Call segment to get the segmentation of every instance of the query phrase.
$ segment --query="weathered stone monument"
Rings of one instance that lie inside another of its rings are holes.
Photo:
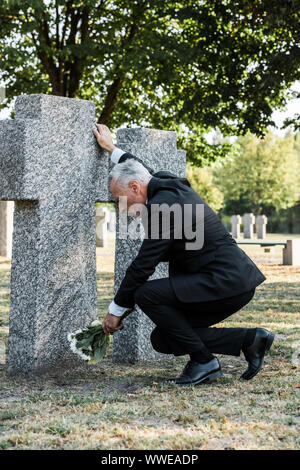
[[[1,201],[0,204],[0,256],[5,256],[3,257],[11,258],[12,254],[12,241],[13,225],[14,201]]]
[[[245,238],[253,239],[254,231],[255,217],[253,213],[246,213],[243,215],[244,237]]]
[[[179,176],[185,177],[185,166],[186,158],[185,151],[177,149],[176,138],[176,133],[171,131],[166,131],[137,128],[135,129],[120,129],[117,133],[117,146],[125,151],[130,152],[140,158],[147,164],[156,171],[164,170],[168,170]],[[149,338],[154,325],[152,321],[136,306],[135,311],[130,314],[130,318],[131,322],[129,328],[118,331],[114,334],[114,339],[113,360],[121,362],[125,360],[131,362],[144,361],[142,360],[161,358],[165,359],[166,355],[158,353],[152,348]],[[142,242],[141,240],[127,239],[119,238],[119,231],[120,229],[118,211],[117,212],[116,251],[115,276],[115,293],[124,276],[126,268],[129,264],[129,260],[133,260],[137,254]],[[154,273],[149,279],[168,277],[168,263],[162,262],[157,267]],[[129,223],[133,218],[129,217]]]
[[[52,367],[70,365],[79,361],[69,348],[67,334],[88,325],[97,318],[96,249],[95,202],[113,201],[108,185],[108,173],[112,165],[106,152],[100,152],[92,132],[95,121],[94,102],[46,95],[22,95],[16,99],[14,120],[0,121],[0,200],[15,201],[9,336],[8,369],[11,373],[46,370]],[[176,133],[146,129],[125,129],[118,132],[118,146],[143,158],[155,170],[167,169],[181,176],[185,175],[185,152],[176,150]],[[138,309],[126,319],[126,327],[114,335],[114,360],[135,362],[140,360],[166,357],[153,350],[149,338],[153,323]],[[141,240],[119,239],[117,235],[116,254],[115,291],[117,289],[131,261],[137,253]],[[161,263],[151,278],[167,276],[167,263]]]
[[[257,238],[262,239],[266,238],[266,234],[267,218],[265,215],[259,215],[257,216],[256,217],[256,224]]]
[[[107,222],[108,224],[109,213],[108,209],[104,207],[96,207],[96,246],[99,247],[107,247],[108,243]]]
[[[11,272],[11,295],[8,362],[9,372],[40,370],[65,363],[70,364],[76,360],[68,345],[67,336],[68,332],[84,327],[97,318],[96,264],[95,229],[95,201],[110,199],[108,185],[109,158],[107,154],[100,154],[92,130],[95,121],[94,102],[44,95],[22,95],[15,100],[15,119],[0,122],[0,200],[15,200],[12,267]]]
[[[240,215],[233,215],[230,220],[231,220],[231,229],[232,237],[235,238],[240,238],[240,228],[241,222],[242,220]]]
[[[285,242],[287,243],[286,248],[283,249],[283,265],[285,265],[300,266],[300,239],[290,239]]]

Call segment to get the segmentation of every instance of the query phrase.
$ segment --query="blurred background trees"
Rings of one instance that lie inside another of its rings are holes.
[[[258,138],[249,132],[244,136],[240,136],[232,146],[232,150],[229,156],[209,167],[200,168],[188,163],[186,174],[194,190],[218,213],[226,227],[230,229],[230,215],[238,214],[242,215],[247,212],[252,212],[256,215],[264,214],[268,216],[268,232],[300,233],[300,133],[289,132],[283,138],[269,131],[263,139]]]
[[[264,139],[260,139],[249,133],[244,136],[239,137],[234,145],[232,156],[216,164],[213,171],[214,178],[213,183],[222,193],[224,200],[220,213],[228,223],[230,215],[237,214],[242,215],[247,212],[252,212],[256,215],[263,214],[268,215],[268,231],[280,231],[292,233],[300,233],[300,167],[299,134],[288,133],[284,139],[268,131]]]
[[[250,133],[239,138],[235,144],[236,156],[227,159],[215,168],[216,184],[224,195],[225,203],[224,211],[229,214],[253,212],[257,215],[261,214],[270,215],[278,213],[280,209],[286,209],[293,206],[300,197],[300,167],[295,148],[294,137],[290,135],[283,139],[270,132],[263,139],[259,139]]]
[[[0,79],[6,86],[7,98],[1,107],[7,106],[16,95],[23,93],[52,93],[56,95],[95,100],[98,120],[115,129],[122,126],[140,125],[178,131],[180,147],[188,149],[188,159],[199,166],[207,165],[229,154],[229,144],[209,145],[203,136],[212,129],[219,128],[223,135],[239,135],[249,131],[260,136],[272,122],[272,111],[284,105],[291,95],[290,85],[300,78],[300,0],[206,0],[186,0],[182,1],[156,0],[3,0],[0,4]],[[297,116],[290,121],[297,127]]]
[[[280,109],[293,97],[299,97],[300,93],[291,91],[291,85],[300,79],[300,0],[206,0],[130,0],[2,0],[0,4],[0,83],[6,86],[6,98],[0,106],[0,110],[8,107],[14,98],[21,93],[46,93],[95,101],[98,122],[106,123],[113,131],[120,127],[144,126],[176,131],[178,136],[178,147],[187,150],[188,167],[187,174],[193,186],[212,206],[224,220],[234,213],[254,212],[268,214],[269,220],[268,229],[295,229],[299,219],[299,183],[300,133],[287,135],[284,139],[265,132],[273,125],[272,116],[274,110]],[[300,127],[299,113],[287,121],[296,132]],[[219,138],[208,144],[207,133],[217,129]],[[239,137],[234,145],[229,136]]]
[[[204,168],[200,168],[195,166],[188,163],[186,171],[186,176],[190,183],[192,187],[203,199],[206,202],[211,206],[213,210],[217,212],[221,209],[223,205],[224,197],[221,191],[217,186],[214,181],[212,169],[208,167]]]

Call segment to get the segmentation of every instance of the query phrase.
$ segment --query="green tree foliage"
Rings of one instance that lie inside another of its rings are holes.
[[[294,147],[294,139],[292,135],[284,139],[269,132],[264,139],[259,139],[250,133],[239,138],[235,145],[236,156],[228,159],[214,169],[217,185],[224,194],[225,202],[224,213],[229,214],[242,214],[246,212],[252,212],[258,215],[262,213],[270,215],[293,206],[300,197],[300,167]]]
[[[45,93],[96,100],[98,120],[114,128],[126,125],[143,125],[178,131],[180,135],[179,143],[198,142],[189,146],[188,158],[199,166],[226,155],[227,146],[208,146],[203,135],[212,128],[218,127],[224,135],[249,131],[261,135],[268,125],[272,124],[271,116],[274,109],[285,104],[290,85],[300,78],[299,28],[300,0],[206,0],[183,0],[1,0],[0,5],[0,79],[7,85],[7,99],[3,106],[7,106],[14,97],[22,93]],[[191,136],[184,139],[182,130],[187,127]]]
[[[298,157],[300,163],[300,132],[297,132],[294,137],[294,147]]]
[[[186,174],[187,179],[189,180],[193,189],[201,196],[203,200],[211,206],[213,210],[218,211],[222,208],[224,198],[221,192],[215,184],[214,184],[212,171],[211,168],[200,168],[195,166],[188,163],[187,165]]]

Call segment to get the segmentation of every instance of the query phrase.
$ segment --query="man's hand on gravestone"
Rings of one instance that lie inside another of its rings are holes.
[[[123,324],[124,323],[120,322],[120,317],[107,313],[107,314],[102,323],[102,328],[105,334],[113,334],[114,332],[123,328]]]
[[[93,129],[93,133],[95,136],[100,147],[101,147],[105,150],[106,150],[111,154],[115,148],[113,141],[112,136],[108,127],[104,125],[100,124],[96,124],[96,128]]]

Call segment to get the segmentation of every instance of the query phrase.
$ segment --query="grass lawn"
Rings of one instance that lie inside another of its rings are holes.
[[[0,449],[292,449],[299,448],[299,398],[300,384],[299,369],[296,364],[300,358],[299,321],[300,313],[300,268],[281,265],[281,252],[264,253],[263,249],[243,246],[267,277],[266,281],[257,288],[255,297],[250,303],[227,321],[222,322],[222,326],[263,326],[277,334],[270,353],[266,358],[264,368],[254,379],[247,382],[238,379],[247,364],[243,357],[218,356],[223,367],[224,379],[211,385],[205,384],[192,387],[178,387],[171,383],[163,383],[163,378],[175,376],[181,372],[188,357],[175,358],[162,363],[149,362],[137,365],[111,363],[111,351],[104,361],[96,365],[83,364],[81,368],[50,373],[46,376],[28,379],[7,377],[5,364],[0,365]],[[105,315],[113,294],[113,251],[114,241],[111,237],[108,248],[98,248],[98,304],[101,318]],[[0,258],[0,341],[7,342],[8,331],[10,263],[4,258]],[[290,238],[284,234],[281,239]]]

